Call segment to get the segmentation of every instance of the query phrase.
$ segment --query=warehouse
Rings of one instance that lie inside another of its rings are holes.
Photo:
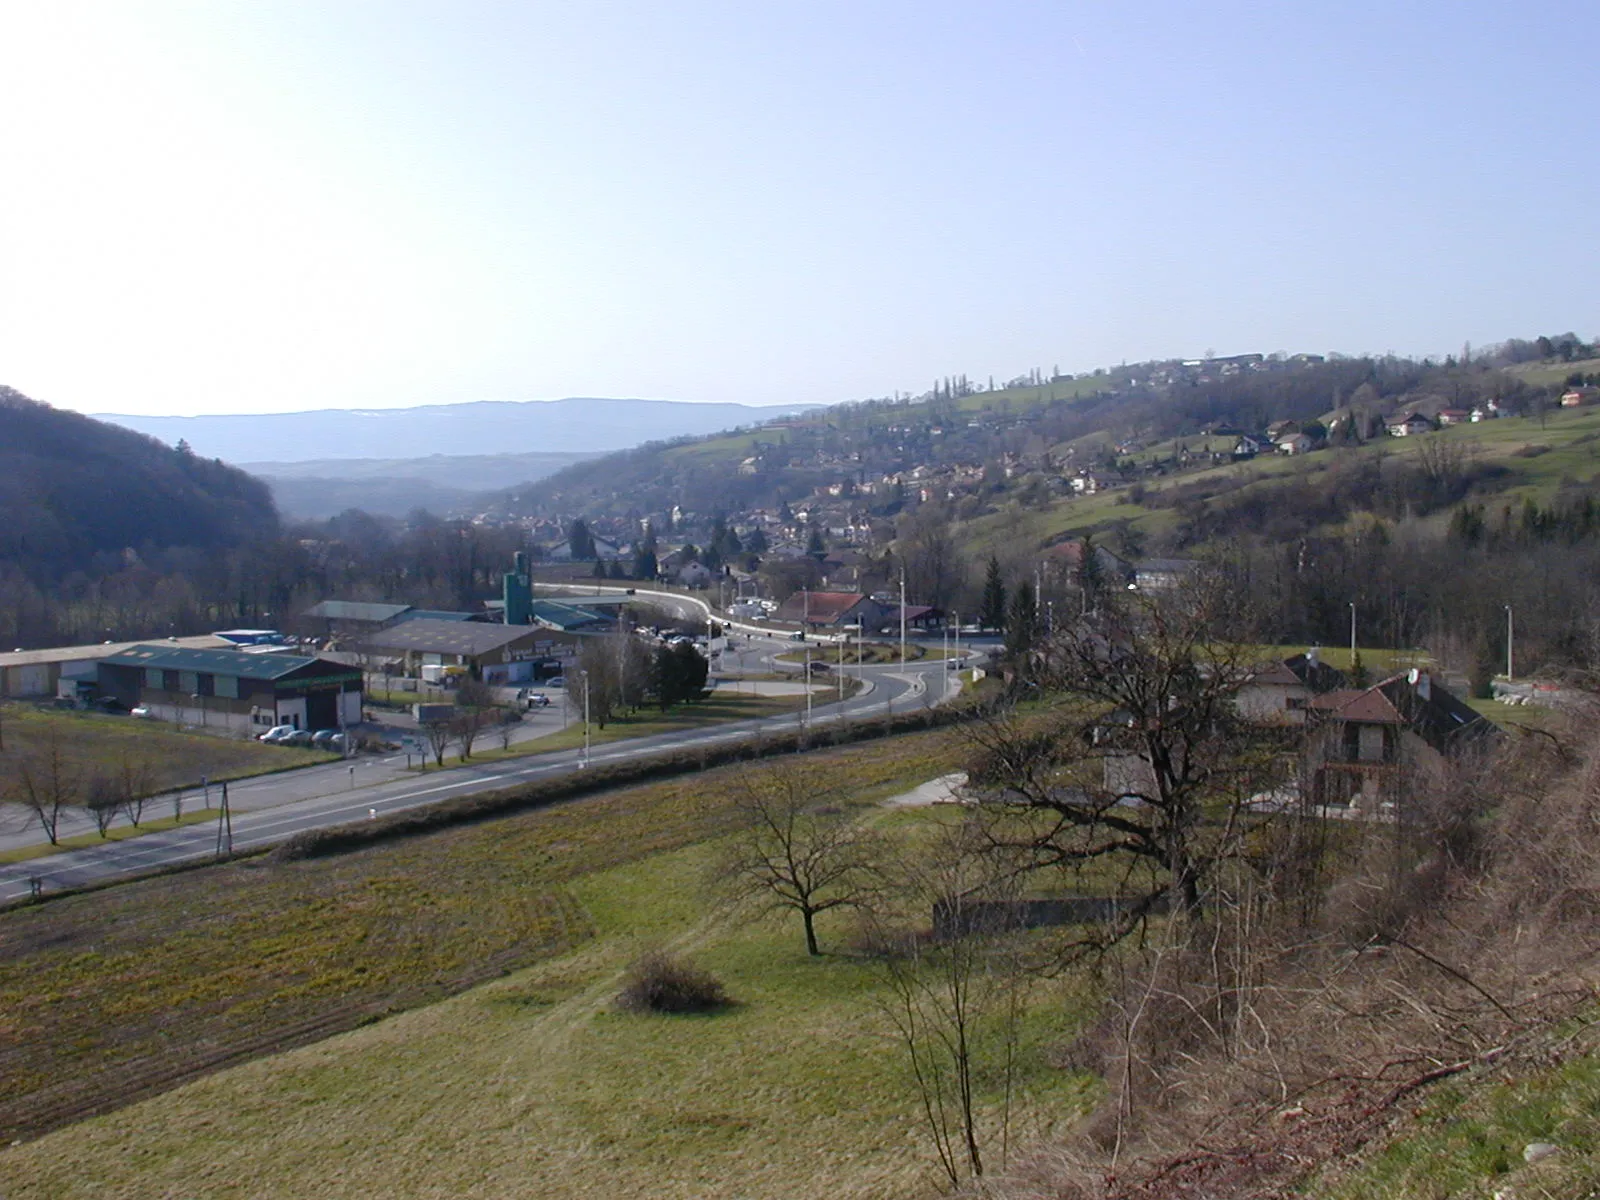
[[[463,666],[475,677],[496,685],[531,682],[536,660],[570,658],[576,654],[580,638],[575,634],[536,626],[416,619],[364,635],[355,649],[368,655],[403,658],[405,674],[418,675],[423,665]]]
[[[142,644],[136,641],[29,650],[20,650],[0,655],[0,699],[50,699],[60,695],[76,696],[78,684],[91,684],[96,682],[100,660]],[[218,634],[166,639],[165,644],[192,649],[229,648],[234,644]]]
[[[145,644],[102,658],[98,668],[99,691],[131,707],[143,704],[153,717],[248,735],[278,725],[314,730],[358,725],[362,718],[362,670],[328,659],[280,653],[193,649],[161,644]]]

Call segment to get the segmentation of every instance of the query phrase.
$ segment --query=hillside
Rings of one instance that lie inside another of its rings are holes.
[[[269,459],[290,462],[320,459],[407,458],[422,452],[445,455],[486,455],[530,452],[595,453],[622,449],[648,440],[697,435],[764,422],[782,415],[784,410],[733,404],[704,404],[638,399],[570,398],[552,401],[478,402],[393,409],[332,409],[293,413],[185,416],[96,415],[100,418],[173,443],[184,439],[199,453],[236,461]]]
[[[267,482],[280,511],[286,518],[319,520],[353,508],[377,515],[404,516],[419,507],[437,515],[477,512],[491,491],[541,479],[568,465],[592,458],[597,454],[535,451],[515,454],[445,455],[397,459],[322,459],[299,462],[247,462],[239,466]]]
[[[87,567],[93,555],[176,549],[218,550],[273,536],[278,531],[278,517],[266,485],[234,467],[82,415],[57,410],[8,388],[0,388],[0,558],[33,576],[48,577]]]

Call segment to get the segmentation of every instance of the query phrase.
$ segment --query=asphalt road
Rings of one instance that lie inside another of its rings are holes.
[[[323,765],[230,785],[232,849],[236,852],[272,845],[302,831],[331,826],[413,808],[446,799],[584,769],[580,749],[478,766],[470,764],[419,776],[403,769],[404,758],[366,759]],[[28,896],[36,885],[48,893],[217,856],[220,841],[216,821],[65,852],[0,868],[0,904]],[[924,706],[944,700],[953,680],[943,660],[908,664],[903,674],[897,665],[861,668],[866,690],[842,703],[815,703],[810,718],[813,725]],[[617,762],[677,747],[740,739],[762,731],[797,727],[806,716],[801,712],[608,743],[592,751],[593,764]],[[773,669],[773,655],[795,644],[764,638],[742,638],[724,654],[723,670],[765,671]]]

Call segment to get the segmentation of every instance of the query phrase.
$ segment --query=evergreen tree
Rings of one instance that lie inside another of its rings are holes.
[[[649,539],[640,549],[634,559],[632,576],[636,580],[647,581],[654,580],[659,572],[658,562],[654,549],[653,539]]]
[[[1004,632],[1006,620],[1006,591],[997,557],[991,556],[988,565],[982,597],[979,621],[981,627],[998,632]]]
[[[595,557],[595,548],[593,538],[584,519],[580,517],[571,522],[568,533],[568,539],[571,552],[571,558],[575,561],[587,560]]]
[[[807,544],[807,554],[820,559],[826,555],[826,549],[821,529],[812,525]]]
[[[1005,627],[1005,644],[1007,653],[1015,658],[1025,655],[1033,648],[1038,618],[1037,602],[1031,582],[1024,580],[1017,588],[1010,604]]]

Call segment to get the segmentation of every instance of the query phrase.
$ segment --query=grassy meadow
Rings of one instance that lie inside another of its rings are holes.
[[[822,922],[823,959],[807,958],[798,921],[722,909],[708,891],[740,768],[727,768],[328,859],[286,863],[260,859],[0,914],[0,1072],[12,1085],[0,1111],[6,1138],[18,1137],[76,1080],[83,1107],[160,1094],[0,1151],[0,1192],[10,1200],[88,1196],[257,1196],[886,1197],[923,1194],[937,1182],[936,1162],[884,1006],[886,990],[873,965],[846,952],[847,920]],[[1084,1078],[1049,1066],[1047,1050],[1070,1034],[1082,1005],[1069,991],[1039,991],[1024,1025],[1012,1136],[1024,1142],[1076,1117],[1090,1096]],[[960,735],[938,731],[811,755],[857,805],[871,805],[959,764]],[[625,967],[647,948],[679,950],[720,978],[736,1003],[717,1016],[627,1016],[612,1006]],[[914,842],[942,810],[883,811],[885,834]],[[186,1057],[197,1071],[252,1060],[175,1087],[151,1073]],[[992,1120],[999,1095],[986,1089],[980,1101]]]
[[[0,772],[8,758],[43,754],[54,742],[70,757],[75,774],[87,777],[97,774],[115,776],[126,763],[136,764],[148,777],[151,795],[178,788],[198,788],[202,777],[220,782],[328,761],[334,756],[315,750],[264,745],[256,741],[181,730],[167,723],[122,716],[76,711],[61,711],[13,703],[0,706],[4,746],[0,753]]]

